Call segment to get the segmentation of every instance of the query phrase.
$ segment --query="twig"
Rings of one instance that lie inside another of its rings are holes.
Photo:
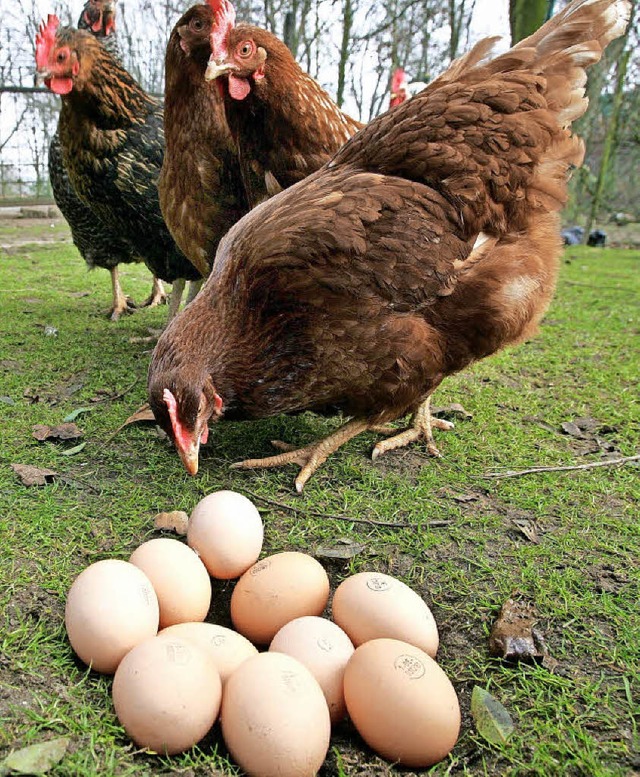
[[[97,404],[105,402],[115,401],[122,398],[134,388],[137,384],[141,378],[138,377],[133,383],[121,392],[117,394],[113,395],[108,395],[104,398],[95,400],[92,404]]]
[[[241,489],[248,495],[253,498],[266,503],[283,510],[310,516],[319,517],[331,520],[336,520],[350,522],[361,523],[370,525],[397,528],[414,528],[419,525],[424,526],[438,527],[450,525],[452,521],[437,520],[425,523],[391,522],[380,521],[372,519],[360,518],[355,518],[348,516],[329,514],[324,513],[320,511],[308,510],[302,510],[298,507],[285,504],[259,495],[247,489]]]
[[[506,478],[515,477],[542,472],[570,471],[620,465],[630,462],[640,460],[640,455],[635,455],[614,460],[599,462],[593,462],[580,465],[548,467],[536,467],[518,471],[508,471],[501,473],[485,473],[482,478]]]

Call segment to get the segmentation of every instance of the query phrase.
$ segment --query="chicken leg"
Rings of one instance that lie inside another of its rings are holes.
[[[109,315],[112,321],[117,321],[121,315],[132,313],[136,307],[135,303],[128,297],[124,293],[120,284],[118,266],[116,266],[110,269],[112,285],[113,304]]]
[[[157,277],[153,275],[153,283],[150,295],[141,306],[144,307],[154,307],[167,302],[167,296],[161,280]]]
[[[301,493],[307,481],[327,458],[346,442],[369,428],[367,421],[353,420],[348,422],[324,439],[299,449],[292,450],[273,456],[260,459],[250,459],[230,465],[235,469],[266,468],[281,466],[290,463],[297,463],[301,469],[295,481],[296,490]],[[285,445],[276,441],[273,443],[277,448]]]
[[[373,460],[387,451],[405,446],[422,438],[426,441],[428,451],[432,456],[441,457],[433,437],[432,428],[448,431],[454,428],[454,424],[445,420],[433,418],[430,412],[430,403],[431,399],[429,395],[419,406],[414,414],[409,428],[376,444],[372,453]]]

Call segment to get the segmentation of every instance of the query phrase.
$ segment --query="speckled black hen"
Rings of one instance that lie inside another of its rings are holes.
[[[198,280],[202,275],[177,247],[163,220],[158,197],[157,182],[163,160],[164,142],[162,109],[158,102],[146,93],[120,63],[87,31],[59,27],[57,17],[49,16],[47,23],[41,26],[36,43],[36,61],[39,74],[51,90],[63,98],[58,130],[64,165],[75,193],[104,225],[112,225],[114,231],[158,278],[171,283],[179,279]]]

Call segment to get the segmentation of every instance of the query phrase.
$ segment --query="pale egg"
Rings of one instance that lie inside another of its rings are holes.
[[[150,581],[143,571],[134,565],[122,560],[109,559],[96,562],[88,567],[75,579],[68,593],[65,610],[65,624],[71,646],[80,658],[97,672],[113,674],[121,660],[131,649],[144,640],[156,634],[159,623],[159,608],[157,596]]]
[[[229,490],[222,490],[208,495],[197,504],[190,516],[187,531],[187,542],[200,556],[211,576],[221,579],[231,579],[241,576],[258,558],[262,549],[263,537],[263,525],[261,517],[257,509],[249,499],[243,495]]]
[[[332,604],[332,618],[349,636],[356,646],[373,639],[382,638],[398,639],[417,646],[434,658],[437,652],[439,641],[437,626],[429,608],[419,595],[401,581],[388,575],[375,572],[363,572],[345,579],[335,591]]]
[[[187,640],[201,647],[212,659],[219,673],[223,687],[231,673],[242,663],[258,653],[256,647],[248,640],[237,632],[220,625],[200,622],[196,623],[183,623],[168,627],[160,632],[159,636],[169,636]]]
[[[312,777],[317,774],[326,756],[330,739],[330,718],[324,695],[319,685],[307,668],[290,656],[274,652],[260,654],[244,662],[228,679],[223,698],[220,719],[224,740],[235,761],[252,777]]]
[[[345,668],[354,651],[354,646],[344,631],[336,624],[326,619],[315,616],[305,616],[291,621],[283,626],[273,638],[269,650],[284,653],[296,659],[309,669],[318,682],[323,691],[329,710],[332,724],[336,724],[344,718],[346,711],[343,687],[343,679]]]
[[[148,748],[160,754],[174,754],[190,748],[206,735],[216,720],[219,712],[222,694],[220,677],[210,657],[199,647],[186,640],[165,636],[157,636],[143,642],[130,651],[120,663],[114,677],[112,695],[117,717],[129,736],[141,747]]]
[[[210,578],[206,568],[196,553],[181,541],[168,538],[157,538],[144,543],[135,550],[128,561],[141,569],[149,578],[158,597],[160,612],[159,624],[161,628],[183,622],[203,621],[208,612],[212,594]]]
[[[427,767],[445,758],[455,745],[460,731],[460,710],[456,692],[446,674],[428,654],[413,645],[394,639],[375,639],[358,647],[346,667],[344,678],[344,691],[348,713],[357,730],[372,749],[389,761],[413,768]]]
[[[320,615],[327,604],[329,593],[329,580],[326,572],[320,563],[310,556],[299,552],[283,552],[262,559],[247,570],[238,581],[233,592],[230,604],[231,618],[236,629],[251,641],[258,644],[268,644],[283,625],[296,618],[307,615]]]

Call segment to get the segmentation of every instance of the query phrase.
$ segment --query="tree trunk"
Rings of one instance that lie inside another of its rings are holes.
[[[548,13],[553,4],[548,0],[510,0],[510,19],[511,39],[512,45],[535,32],[544,22],[548,17]]]
[[[595,190],[584,231],[584,242],[588,241],[589,235],[597,218],[604,199],[612,158],[618,144],[618,128],[623,98],[625,81],[631,53],[631,48],[625,48],[617,67],[616,82],[611,114],[605,136],[602,153]]]
[[[343,24],[342,37],[340,51],[340,57],[338,65],[338,78],[336,102],[339,107],[343,106],[346,78],[346,73],[350,50],[351,37],[351,33],[353,22],[354,8],[353,10],[352,0],[343,0]]]

